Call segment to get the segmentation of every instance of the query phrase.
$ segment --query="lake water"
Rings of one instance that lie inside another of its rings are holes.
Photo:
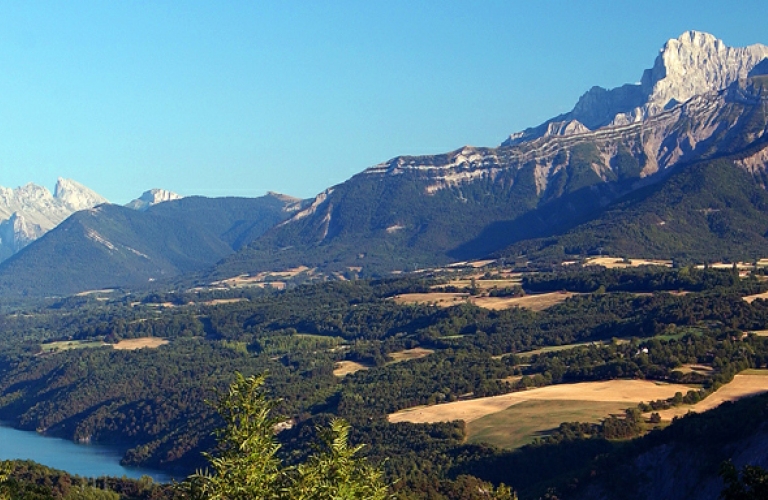
[[[6,426],[0,426],[0,460],[18,459],[23,460],[31,460],[47,466],[85,477],[110,476],[136,478],[146,475],[151,477],[157,482],[169,482],[172,477],[161,472],[133,467],[125,467],[119,464],[121,456],[116,449],[104,446],[79,444],[67,440],[44,436],[34,432],[17,430]]]

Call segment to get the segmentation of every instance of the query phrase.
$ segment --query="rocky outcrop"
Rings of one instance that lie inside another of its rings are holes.
[[[423,178],[428,183],[424,193],[433,194],[439,190],[483,179],[493,180],[505,171],[531,167],[534,171],[539,195],[545,191],[551,179],[566,166],[573,151],[581,145],[587,145],[595,151],[591,167],[604,181],[615,180],[623,176],[618,164],[621,158],[633,157],[638,169],[631,177],[644,178],[682,162],[689,162],[727,152],[727,148],[736,144],[732,139],[738,136],[748,143],[768,137],[768,119],[765,111],[768,107],[768,90],[758,78],[738,80],[725,90],[698,95],[688,100],[685,104],[657,112],[646,119],[625,124],[607,126],[591,132],[574,124],[570,133],[548,135],[535,140],[499,148],[476,148],[468,146],[445,155],[413,157],[399,157],[367,169],[365,175],[398,175],[407,174]],[[744,164],[746,169],[756,168],[753,162]]]
[[[618,126],[639,122],[659,114],[685,102],[697,95],[724,89],[738,80],[764,72],[768,62],[768,46],[757,44],[741,48],[729,47],[712,35],[696,31],[689,31],[665,44],[651,69],[645,70],[640,83],[626,85],[610,90],[599,87],[593,87],[581,97],[571,112],[559,116],[537,127],[511,135],[503,145],[512,145],[550,135],[564,135],[581,132],[561,126],[575,120],[591,130],[606,126]]]
[[[31,183],[14,189],[0,187],[0,261],[9,257],[60,223],[75,212],[107,202],[107,200],[93,191],[73,180],[58,178],[53,194],[46,188]]]
[[[17,252],[30,243],[44,234],[46,232],[39,225],[28,223],[23,216],[16,212],[14,212],[9,219],[0,222],[0,260],[7,258]]]
[[[141,211],[145,211],[150,207],[159,203],[180,199],[182,198],[182,196],[170,191],[156,188],[146,191],[138,198],[133,200],[126,205],[126,207]]]

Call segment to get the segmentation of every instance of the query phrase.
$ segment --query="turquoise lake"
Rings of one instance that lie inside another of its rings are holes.
[[[156,482],[167,482],[172,479],[169,475],[157,471],[131,467],[125,467],[120,464],[121,455],[113,448],[104,446],[77,444],[71,441],[44,436],[34,432],[17,430],[9,427],[0,426],[0,460],[18,459],[25,460],[31,460],[50,467],[66,471],[72,474],[88,477],[109,476],[139,478],[143,475],[151,476]]]

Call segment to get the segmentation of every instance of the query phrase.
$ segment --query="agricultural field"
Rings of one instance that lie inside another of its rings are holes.
[[[684,374],[692,373],[696,373],[707,376],[712,375],[714,371],[712,367],[704,365],[691,364],[687,364],[677,368],[674,370],[680,372]]]
[[[535,311],[541,311],[558,304],[578,294],[570,292],[557,292],[529,295],[521,297],[505,297],[471,296],[466,293],[430,292],[432,293],[420,293],[402,294],[394,297],[395,302],[399,304],[435,304],[442,307],[449,307],[466,302],[470,302],[479,307],[492,310],[501,310],[519,307]],[[483,282],[479,279],[478,284]]]
[[[337,377],[344,377],[350,374],[355,373],[362,370],[367,370],[371,367],[354,361],[346,361],[342,361],[336,362],[334,366],[333,375]]]
[[[691,388],[684,385],[638,380],[627,380],[623,379],[597,382],[585,382],[570,384],[561,384],[495,396],[428,406],[422,406],[399,411],[388,416],[388,420],[393,423],[401,422],[422,423],[448,422],[456,420],[462,420],[469,423],[507,409],[514,405],[529,401],[574,401],[624,403],[625,407],[644,402],[672,397],[677,392],[685,393]]]
[[[587,260],[584,264],[584,266],[602,266],[608,269],[625,268],[645,266],[655,266],[672,267],[672,261],[668,260],[631,259],[626,259],[614,257],[596,257]]]
[[[423,358],[429,355],[434,353],[435,351],[431,349],[419,348],[414,348],[397,352],[393,352],[388,355],[392,363],[400,362]]]
[[[518,273],[510,273],[507,278],[497,279],[484,279],[482,275],[477,275],[471,278],[465,278],[452,280],[447,283],[447,286],[453,286],[461,288],[473,286],[483,291],[487,291],[496,288],[502,288],[520,285],[522,281],[522,274]],[[437,288],[446,285],[436,285]]]
[[[145,348],[156,348],[169,343],[167,339],[152,337],[144,337],[140,338],[122,340],[112,346],[116,350],[133,350]]]
[[[753,396],[768,392],[768,370],[747,370],[735,376],[732,382],[725,385],[702,401],[694,405],[685,405],[676,407],[658,412],[663,420],[671,420],[675,417],[683,416],[689,412],[699,413],[713,409],[725,402],[735,401],[745,397]]]
[[[761,293],[742,297],[743,300],[750,304],[756,300],[761,299],[768,299],[768,292],[763,292],[765,293]]]
[[[267,271],[252,275],[241,275],[211,283],[212,287],[234,288],[253,287],[271,287],[277,289],[284,289],[286,284],[285,281],[294,278],[300,274],[305,273],[311,276],[315,270],[304,266],[294,268],[283,271]]]
[[[568,350],[576,348],[596,344],[593,342],[583,342],[585,343],[568,344],[556,346],[550,346],[542,348],[529,351],[522,352],[516,354],[520,358],[525,358],[530,356],[562,351]]]
[[[534,294],[521,297],[482,297],[472,298],[471,302],[477,306],[492,310],[502,310],[514,307],[519,307],[535,311],[541,311],[563,302],[569,298],[579,294],[568,292],[551,292],[553,293]]]
[[[467,426],[467,442],[472,443],[487,443],[503,448],[517,448],[529,443],[553,429],[558,427],[560,423],[573,421],[597,423],[611,415],[622,414],[624,410],[632,405],[625,402],[570,400],[532,400],[515,404],[504,410],[472,421]]]
[[[435,292],[431,293],[415,293],[403,294],[393,297],[394,302],[401,305],[424,304],[435,304],[441,307],[449,307],[467,302],[470,295],[467,293],[454,293]]]
[[[78,349],[83,349],[107,346],[109,344],[99,341],[67,340],[69,341],[61,341],[46,343],[40,345],[42,353],[52,353]]]

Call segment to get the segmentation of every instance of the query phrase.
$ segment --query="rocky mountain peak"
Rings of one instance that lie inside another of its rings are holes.
[[[668,40],[661,49],[652,68],[645,70],[639,84],[628,84],[612,89],[593,87],[581,97],[571,112],[556,117],[539,126],[511,135],[503,145],[511,145],[546,136],[582,133],[583,129],[567,125],[575,120],[591,131],[606,126],[616,126],[639,122],[687,101],[695,96],[724,89],[740,79],[746,78],[758,70],[765,72],[768,61],[768,46],[756,44],[745,47],[729,47],[721,40],[710,34],[698,31],[687,31],[675,39]]]
[[[126,207],[141,211],[145,211],[150,207],[159,203],[175,200],[183,198],[184,197],[171,191],[156,188],[144,192],[140,197],[126,204]]]
[[[644,94],[648,95],[644,116],[653,115],[676,104],[684,102],[696,95],[723,89],[740,79],[748,77],[751,71],[768,57],[768,46],[757,44],[746,47],[729,47],[721,40],[710,34],[697,31],[688,31],[676,39],[671,39],[665,44],[656,60],[653,68],[645,71],[641,84]]]
[[[47,188],[32,183],[13,189],[0,187],[0,261],[12,255],[57,225],[75,212],[108,202],[107,200],[88,188],[72,180],[60,178],[57,181],[53,196]]]
[[[57,200],[71,208],[73,212],[89,208],[104,203],[109,203],[107,200],[90,189],[70,179],[58,178],[55,188],[53,197]]]

